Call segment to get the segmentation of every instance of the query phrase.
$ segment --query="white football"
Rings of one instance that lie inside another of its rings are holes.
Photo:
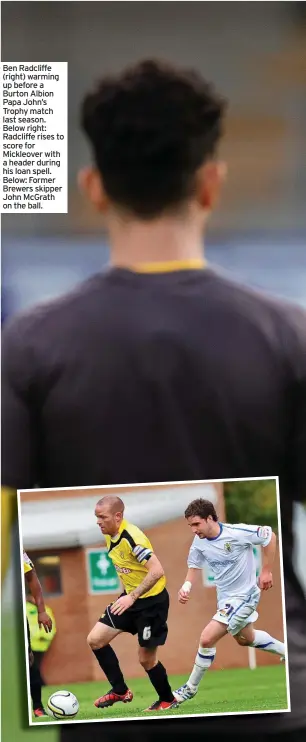
[[[47,711],[50,716],[56,719],[73,718],[76,716],[79,710],[79,703],[75,695],[69,691],[65,690],[58,690],[51,695],[48,700],[47,705]]]

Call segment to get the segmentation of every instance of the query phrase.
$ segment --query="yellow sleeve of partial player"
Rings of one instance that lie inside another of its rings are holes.
[[[1,580],[2,582],[7,572],[10,555],[10,546],[12,525],[17,515],[17,498],[16,491],[6,487],[2,487],[1,490]]]
[[[26,574],[34,569],[34,565],[33,564],[29,558],[25,551],[23,551],[23,568],[24,574]]]

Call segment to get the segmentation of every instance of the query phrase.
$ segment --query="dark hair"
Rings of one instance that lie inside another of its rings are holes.
[[[210,515],[215,522],[219,520],[214,506],[211,501],[200,498],[191,502],[187,507],[185,511],[185,518],[196,516],[207,519]]]
[[[155,218],[164,212],[173,210],[187,201],[194,191],[196,170],[209,158],[213,156],[222,133],[222,122],[226,103],[197,72],[190,70],[179,70],[161,61],[147,60],[127,69],[119,76],[102,78],[94,91],[86,95],[82,105],[81,116],[82,126],[90,141],[93,151],[95,163],[101,175],[106,193],[113,202],[143,219]]]

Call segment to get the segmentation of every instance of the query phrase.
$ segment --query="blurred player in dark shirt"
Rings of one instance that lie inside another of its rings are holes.
[[[4,435],[3,482],[8,488],[49,487],[280,475],[292,713],[252,716],[251,732],[258,737],[291,732],[297,740],[306,728],[306,603],[292,566],[292,514],[294,502],[306,500],[306,318],[303,310],[265,296],[233,282],[207,266],[203,256],[203,236],[209,215],[216,204],[227,169],[217,156],[223,128],[226,103],[196,72],[182,71],[149,60],[114,78],[104,79],[82,104],[82,124],[92,148],[93,164],[80,174],[80,184],[108,227],[112,260],[108,270],[90,279],[68,295],[30,311],[10,322],[4,335],[3,408]],[[230,739],[245,734],[245,720],[242,716],[223,719],[174,720],[148,724],[76,726],[62,729],[62,742],[79,742],[88,733],[93,742],[137,733],[151,742],[157,733],[174,733],[179,740],[191,733]]]

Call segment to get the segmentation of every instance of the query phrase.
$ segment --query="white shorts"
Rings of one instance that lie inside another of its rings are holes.
[[[260,597],[260,589],[256,587],[247,598],[243,600],[241,597],[231,597],[218,600],[218,607],[213,619],[228,626],[228,633],[235,635],[246,626],[251,623],[257,621],[258,617],[257,608]]]

